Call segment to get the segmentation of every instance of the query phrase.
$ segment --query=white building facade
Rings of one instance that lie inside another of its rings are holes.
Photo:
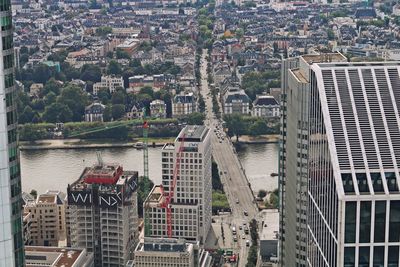
[[[117,77],[112,75],[110,76],[103,76],[101,77],[101,81],[93,84],[93,94],[96,95],[97,95],[99,91],[103,88],[104,88],[108,89],[111,94],[115,92],[118,87],[120,87],[124,88],[124,84],[123,77]]]
[[[297,66],[287,69],[288,85],[284,90],[287,100],[286,131],[284,131],[286,159],[284,177],[288,183],[283,186],[283,224],[285,228],[281,261],[287,267],[304,259],[307,266],[399,266],[400,232],[400,193],[399,189],[400,139],[400,62],[372,63],[347,63],[341,54],[300,56]],[[305,214],[298,214],[301,232],[295,232],[291,238],[292,229],[288,222],[294,207],[290,195],[299,195],[300,204],[305,204]],[[301,241],[305,234],[304,244],[297,244],[304,248],[305,258],[296,257],[296,252],[288,241],[297,245],[294,236]],[[289,179],[302,185],[297,192],[292,193]],[[292,116],[300,118],[304,116],[297,128],[293,128]],[[296,106],[300,108],[295,116],[289,106]],[[289,97],[302,101],[290,102]],[[293,164],[297,167],[298,175],[294,171]],[[297,146],[297,156],[293,155]],[[300,90],[302,97],[297,97]]]
[[[211,169],[211,146],[210,133],[209,129],[204,126],[186,126],[180,133],[174,144],[168,144],[163,147],[162,152],[162,187],[154,187],[150,195],[145,204],[145,209],[148,215],[151,227],[151,236],[158,237],[167,237],[166,214],[166,210],[161,207],[164,200],[162,196],[162,192],[168,193],[173,180],[174,169],[176,166],[176,158],[182,141],[183,149],[177,182],[174,190],[174,194],[172,202],[172,237],[177,238],[183,238],[188,240],[204,242],[210,229],[212,212],[211,208],[212,196]]]

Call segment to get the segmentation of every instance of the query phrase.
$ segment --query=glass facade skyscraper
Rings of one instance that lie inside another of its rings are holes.
[[[15,96],[16,97],[14,82],[14,60],[13,37],[11,6],[10,0],[0,0],[0,23],[1,27],[0,36],[1,55],[0,66],[0,93],[1,97],[0,104],[0,266],[9,266],[14,267],[24,266],[24,251],[22,231],[21,183],[17,134],[17,122]]]
[[[283,131],[284,143],[281,161],[284,171],[280,175],[282,209],[281,220],[281,258],[283,266],[399,266],[400,232],[400,193],[399,189],[400,143],[400,62],[389,62],[347,63],[345,57],[337,53],[332,54],[310,55],[297,58],[297,64],[286,67],[287,81],[283,83],[287,109]]]

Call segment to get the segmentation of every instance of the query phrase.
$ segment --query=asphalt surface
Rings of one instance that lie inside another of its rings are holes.
[[[247,224],[248,226],[251,219],[256,217],[258,210],[254,201],[254,197],[249,185],[242,166],[238,158],[233,145],[230,140],[225,134],[222,129],[221,122],[216,119],[212,111],[212,99],[207,81],[207,63],[206,58],[207,54],[207,50],[203,50],[201,62],[201,94],[203,95],[206,105],[206,117],[205,124],[212,130],[212,139],[213,156],[218,165],[220,172],[221,180],[224,186],[232,212],[230,220],[231,230],[234,225],[237,231],[238,241],[233,244],[237,252],[239,252],[239,262],[238,266],[245,266],[247,261],[247,256],[249,248],[246,245],[246,240],[251,240],[250,235],[246,235],[242,240],[243,230],[239,230],[239,225]],[[217,133],[213,130],[219,128]],[[243,214],[247,212],[248,215]]]

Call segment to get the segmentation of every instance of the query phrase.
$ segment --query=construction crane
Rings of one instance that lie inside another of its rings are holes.
[[[147,119],[146,113],[146,109],[144,106],[143,111],[143,186],[143,190],[144,196],[147,196],[149,192],[149,174],[148,155],[148,133],[149,125]],[[146,213],[146,209],[143,209],[144,227],[144,236],[149,236],[150,234],[150,225],[148,217]]]
[[[167,234],[170,239],[172,236],[172,212],[171,203],[173,199],[174,195],[175,188],[177,180],[177,176],[179,175],[181,159],[183,154],[184,147],[185,133],[182,133],[177,155],[174,169],[172,182],[169,187],[169,191],[167,195],[163,192],[164,197],[164,201],[161,206],[162,208],[166,209],[167,229]]]

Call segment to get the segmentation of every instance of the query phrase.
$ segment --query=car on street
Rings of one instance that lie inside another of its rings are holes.
[[[241,225],[239,225],[239,230],[242,230],[243,229]]]
[[[242,239],[245,239],[247,237],[244,235],[242,235]]]
[[[249,247],[250,245],[250,241],[248,240],[246,240],[246,246]]]
[[[239,204],[239,199],[236,199],[236,204]]]
[[[248,213],[249,212],[245,211],[243,212],[245,216],[248,216]]]
[[[233,241],[236,242],[237,242],[237,236],[235,234],[233,237]]]

